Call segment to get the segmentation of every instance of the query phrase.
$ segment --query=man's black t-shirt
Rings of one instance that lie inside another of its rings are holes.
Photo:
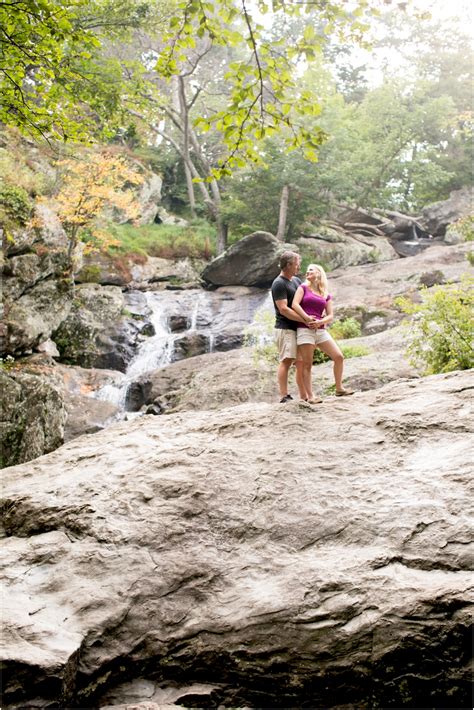
[[[289,307],[291,307],[295,293],[299,285],[301,285],[301,280],[297,277],[293,277],[290,281],[283,276],[279,276],[273,281],[271,289],[272,297],[275,309],[275,318],[276,316],[275,328],[280,329],[286,329],[297,330],[297,321],[293,321],[280,314],[275,302],[279,300],[286,299]]]

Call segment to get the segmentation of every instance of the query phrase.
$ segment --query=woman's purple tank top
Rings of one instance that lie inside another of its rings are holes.
[[[304,284],[302,284],[304,294],[300,304],[300,305],[307,315],[315,316],[318,320],[322,318],[327,304],[331,298],[330,294],[326,297],[314,293]],[[298,322],[297,327],[300,328],[308,328],[305,324]]]

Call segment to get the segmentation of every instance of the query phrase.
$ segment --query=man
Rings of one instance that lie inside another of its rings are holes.
[[[297,289],[302,281],[295,275],[299,272],[301,260],[297,252],[285,251],[281,255],[279,264],[281,271],[278,277],[273,281],[271,289],[272,297],[274,303],[276,320],[275,325],[275,339],[279,353],[279,365],[277,373],[280,396],[280,403],[284,403],[294,399],[288,392],[288,376],[291,365],[296,361],[296,380],[300,395],[304,391],[302,377],[302,370],[301,363],[297,361],[297,349],[296,336],[297,322],[304,322],[310,327],[315,327],[315,318],[308,316],[306,320],[292,310],[291,305]]]

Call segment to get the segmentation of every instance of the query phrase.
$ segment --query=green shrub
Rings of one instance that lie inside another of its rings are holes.
[[[8,221],[22,225],[26,223],[30,216],[32,207],[30,199],[26,191],[22,187],[18,187],[9,183],[4,183],[0,188],[0,199],[1,209],[0,207],[1,216]]]
[[[463,241],[474,241],[474,215],[469,215],[464,217],[449,225],[447,229],[447,236],[451,233],[455,233],[459,235]]]
[[[331,335],[336,339],[348,339],[361,336],[361,326],[358,320],[353,317],[348,317],[348,318],[334,322],[330,329]]]
[[[370,354],[371,351],[366,347],[362,345],[339,345],[341,351],[346,359],[357,357],[361,357]],[[316,365],[321,364],[330,360],[330,358],[317,347],[314,352],[313,359],[313,364]]]
[[[444,286],[437,286],[432,289],[423,288],[421,292],[421,303],[415,304],[405,297],[398,298],[396,302],[403,312],[412,317],[407,325],[410,333],[410,342],[406,353],[414,366],[420,366],[425,374],[433,374],[472,368],[474,364],[472,344],[473,330],[474,282],[472,278],[465,275],[459,284],[450,283]]]
[[[367,257],[367,262],[370,263],[378,263],[380,260],[381,255],[379,250],[375,248],[373,248],[368,252]]]
[[[370,354],[371,350],[365,346],[361,345],[340,345],[341,350],[345,358],[348,359],[358,357],[362,357]]]
[[[4,357],[0,357],[0,370],[5,371],[7,372],[15,367],[15,359],[10,355],[8,355]]]

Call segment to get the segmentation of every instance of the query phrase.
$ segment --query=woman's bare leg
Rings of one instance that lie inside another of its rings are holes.
[[[302,363],[302,387],[300,391],[300,395],[301,399],[313,399],[312,386],[312,375],[313,355],[315,346],[308,344],[304,344],[299,346],[298,347],[298,359],[300,359]]]
[[[323,352],[330,357],[333,362],[333,369],[336,391],[341,391],[343,388],[342,382],[344,362],[344,357],[340,349],[335,342],[331,340],[318,344],[318,348]]]

